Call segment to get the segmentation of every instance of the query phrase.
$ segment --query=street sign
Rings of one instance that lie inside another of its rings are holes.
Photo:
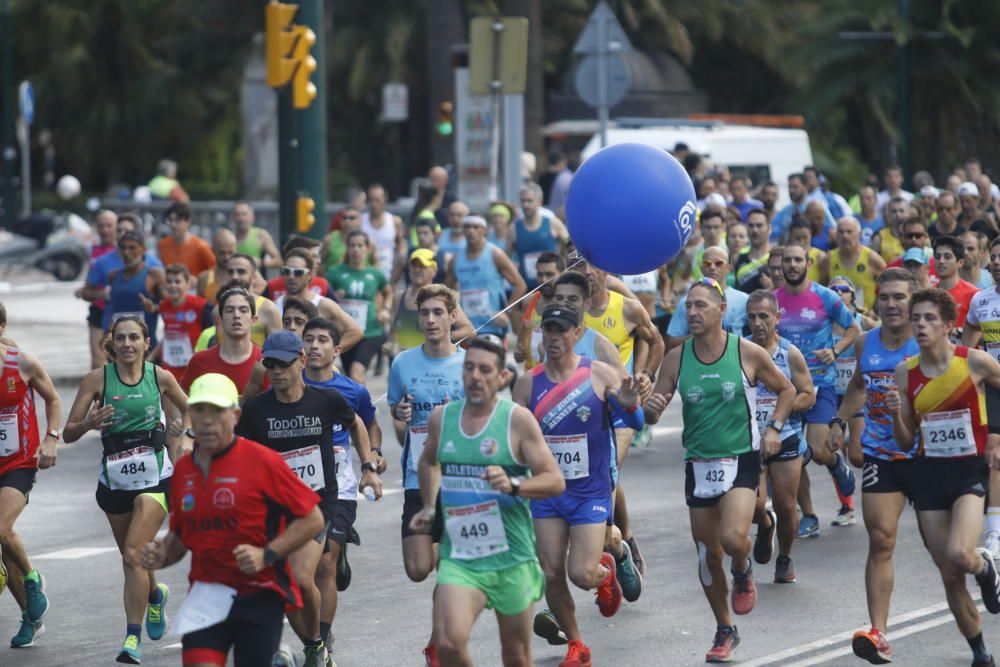
[[[605,1],[601,0],[597,5],[588,20],[583,32],[578,39],[573,50],[574,54],[593,54],[606,51],[615,52],[624,52],[632,50],[632,46],[619,22],[610,8]]]
[[[598,83],[599,55],[588,55],[579,64],[575,77],[575,84],[576,92],[587,105],[596,108],[602,106],[599,97]],[[631,73],[629,67],[618,55],[608,56],[607,81],[607,96],[606,103],[608,107],[613,107],[623,100],[627,94],[631,85]]]
[[[500,94],[523,94],[526,88],[527,53],[528,45],[528,19],[521,17],[479,17],[470,21],[469,70],[469,81],[470,91],[473,95]],[[500,90],[493,90],[493,82],[498,82]]]
[[[383,84],[382,93],[382,120],[388,122],[403,122],[408,120],[408,87],[406,84],[394,83]]]
[[[19,108],[21,117],[26,124],[30,125],[34,122],[35,109],[34,96],[32,84],[28,81],[22,81],[19,87],[18,94]]]

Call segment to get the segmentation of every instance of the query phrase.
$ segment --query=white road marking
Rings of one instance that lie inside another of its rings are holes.
[[[654,437],[670,436],[681,433],[683,430],[683,426],[667,426],[652,426],[652,432]]]
[[[840,632],[825,638],[804,644],[742,663],[743,667],[758,667],[774,664],[846,641],[849,646],[816,656],[794,664],[799,665],[810,665],[853,653],[850,642],[856,629],[844,632]],[[951,621],[952,617],[948,609],[947,603],[939,603],[889,618],[889,636],[893,639],[910,635]],[[923,617],[937,614],[943,611],[947,612],[943,616],[894,632],[894,628]],[[981,600],[981,595],[977,592],[972,597],[977,602]]]
[[[117,547],[75,547],[46,553],[31,557],[34,559],[59,559],[64,560],[84,558],[110,552],[118,552]]]

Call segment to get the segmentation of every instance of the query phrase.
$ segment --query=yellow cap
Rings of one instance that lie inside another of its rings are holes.
[[[431,250],[424,248],[418,248],[411,253],[409,260],[411,262],[417,261],[424,267],[432,266],[437,264],[436,258],[434,254]]]
[[[188,401],[188,405],[203,404],[211,404],[221,408],[238,407],[239,395],[237,388],[231,379],[224,375],[216,373],[208,373],[197,378],[190,386]]]

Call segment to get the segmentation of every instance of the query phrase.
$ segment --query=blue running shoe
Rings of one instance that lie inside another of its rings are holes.
[[[800,524],[797,533],[797,538],[805,538],[818,537],[820,533],[820,529],[818,519],[815,515],[803,515],[800,520]]]
[[[167,624],[166,606],[169,594],[169,588],[164,584],[160,582],[157,586],[162,600],[157,604],[148,603],[147,608],[145,624],[147,634],[151,640],[160,640],[164,634]]]
[[[44,578],[39,574],[38,581],[28,580],[24,580],[24,586],[26,598],[26,609],[29,620],[36,622],[41,620],[47,612],[49,607],[49,602],[47,597],[44,592],[45,584]]]
[[[834,468],[830,470],[832,476],[840,494],[844,496],[853,496],[855,489],[855,476],[854,472],[849,466],[843,453],[839,451],[836,454],[837,460]]]
[[[141,664],[141,639],[136,635],[127,635],[121,650],[116,659],[117,663],[134,664],[136,665]]]
[[[22,619],[19,631],[11,640],[10,644],[11,648],[23,648],[33,646],[40,635],[44,633],[45,627],[41,621],[33,622],[29,620],[26,613],[22,613]]]
[[[640,598],[642,587],[642,578],[638,569],[633,560],[631,550],[627,542],[623,540],[622,545],[623,555],[622,560],[617,562],[617,568],[616,575],[621,586],[624,599],[630,602],[634,602]]]

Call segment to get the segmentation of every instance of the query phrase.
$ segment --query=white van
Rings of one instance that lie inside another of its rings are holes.
[[[806,166],[814,163],[807,133],[803,129],[764,127],[715,121],[663,120],[643,119],[630,124],[628,119],[618,118],[615,127],[610,127],[607,132],[608,145],[630,142],[647,144],[671,151],[678,142],[685,143],[692,152],[696,152],[710,163],[728,166],[731,173],[740,172],[749,176],[755,187],[768,180],[774,181],[780,189],[779,207],[788,203],[787,176],[801,171]],[[581,152],[585,160],[600,149],[600,135],[594,134]]]

